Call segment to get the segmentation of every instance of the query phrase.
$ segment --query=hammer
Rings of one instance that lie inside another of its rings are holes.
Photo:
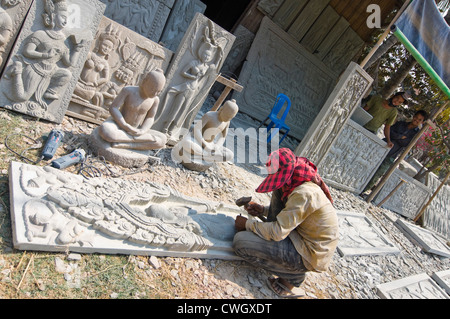
[[[248,205],[252,198],[251,196],[247,197],[242,197],[236,200],[235,203],[238,207],[240,207],[244,206],[244,208]],[[256,216],[262,220],[264,222],[268,220],[263,216],[258,216],[260,215]]]

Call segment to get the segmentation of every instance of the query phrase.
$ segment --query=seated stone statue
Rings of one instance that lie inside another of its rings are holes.
[[[127,86],[122,89],[112,103],[109,109],[111,116],[97,128],[93,132],[90,138],[91,147],[96,154],[102,156],[106,159],[126,167],[136,167],[144,165],[149,159],[149,151],[165,147],[167,140],[166,136],[162,133],[155,130],[151,129],[159,103],[159,95],[165,84],[165,77],[162,69],[155,69],[147,74],[139,86]]]
[[[218,111],[210,111],[205,114],[200,121],[195,124],[192,132],[184,137],[172,150],[172,159],[176,162],[180,162],[185,166],[192,169],[188,164],[193,163],[201,164],[209,166],[216,162],[225,162],[234,159],[234,153],[229,149],[223,146],[226,138],[230,122],[234,118],[238,111],[238,107],[234,100],[226,102]]]
[[[166,142],[166,138],[164,134],[151,129],[158,106],[159,102],[159,94],[162,90],[165,84],[165,77],[161,69],[157,69],[147,74],[140,86],[128,86],[123,88],[113,102],[109,109],[111,117],[102,124],[99,129],[99,134],[105,141],[110,142],[112,147],[118,148],[142,150],[149,150],[163,148]]]

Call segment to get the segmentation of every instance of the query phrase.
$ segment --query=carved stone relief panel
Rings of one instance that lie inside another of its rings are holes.
[[[206,5],[199,0],[176,0],[173,8],[170,13],[169,17],[165,25],[160,41],[167,48],[175,52],[190,24],[194,17],[197,12],[204,13],[206,9]]]
[[[0,82],[0,106],[53,122],[60,123],[65,115],[68,105],[99,23],[103,15],[105,5],[98,1],[78,0],[48,0],[44,1],[34,1],[28,14]],[[45,2],[50,4],[45,6]]]
[[[24,250],[59,251],[70,251],[86,253],[130,254],[202,258],[239,259],[232,250],[232,241],[235,233],[234,224],[235,215],[246,212],[235,206],[188,197],[169,187],[149,182],[142,183],[129,180],[98,178],[87,179],[77,175],[49,167],[40,167],[16,162],[12,162],[10,168],[11,211],[13,230],[13,239],[15,248]]]
[[[313,162],[318,166],[324,158],[353,112],[370,86],[373,80],[360,66],[355,63],[350,63],[346,70],[341,76],[339,81],[316,117],[312,123],[302,141],[295,151],[297,155],[309,158]]]
[[[438,284],[429,277],[425,272],[414,276],[412,276],[383,284],[377,286],[377,292],[381,299],[449,299],[448,295],[440,288]]]
[[[233,96],[243,112],[261,121],[265,119],[272,109],[276,96],[280,93],[286,94],[290,99],[292,103],[286,122],[291,130],[289,134],[301,140],[319,112],[335,84],[337,75],[330,71],[327,67],[284,31],[267,17],[264,17],[249,52],[240,74],[239,81],[246,89],[241,92],[234,92]]]
[[[123,87],[137,84],[141,82],[143,76],[156,68],[166,71],[173,55],[173,52],[108,18],[103,17],[90,51],[88,55],[77,83],[68,108],[67,115],[82,119],[93,123],[100,124],[110,116],[108,108],[114,99]]]
[[[445,237],[450,241],[450,186],[444,185],[429,204],[424,213],[424,225],[429,228],[439,233]],[[431,174],[429,174],[427,178],[426,184],[431,190],[433,194],[439,186],[441,182],[440,180]]]
[[[432,279],[434,279],[439,286],[443,289],[450,295],[450,270],[446,270],[442,271],[436,272],[432,274]]]
[[[406,181],[398,189],[395,193],[393,193],[385,203],[383,203],[382,207],[393,211],[407,218],[414,219],[417,214],[431,195],[431,190],[423,184],[398,169],[396,169],[386,182],[374,199],[374,203],[377,205],[390,194],[393,189],[399,184],[401,180]]]
[[[206,98],[209,91],[215,81],[235,39],[233,35],[200,13],[196,14],[184,36],[166,74],[167,81],[166,86],[161,95],[161,102],[153,128],[166,134],[169,141],[174,144],[183,136],[187,134],[191,124]],[[183,127],[183,132],[179,133]]]
[[[331,186],[358,194],[362,191],[382,162],[389,151],[385,142],[356,123],[349,119],[325,156],[320,162],[319,169],[321,175]],[[324,128],[326,131],[326,124]]]
[[[7,62],[7,57],[20,30],[20,28],[31,5],[32,0],[2,0],[0,3],[0,36],[1,40],[0,45],[0,75],[3,70]]]
[[[425,252],[434,254],[446,257],[450,257],[450,248],[446,243],[445,239],[436,233],[432,231],[402,220],[397,218],[395,225],[414,243],[420,246]]]
[[[105,16],[134,31],[155,42],[159,41],[163,30],[175,0],[100,0],[107,5],[105,12]]]
[[[400,251],[364,214],[345,211],[337,211],[339,223],[339,241],[337,249],[341,256],[372,255],[398,254]]]

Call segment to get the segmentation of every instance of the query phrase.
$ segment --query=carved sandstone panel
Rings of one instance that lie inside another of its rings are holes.
[[[414,219],[417,214],[431,195],[432,193],[430,189],[423,184],[398,169],[396,169],[378,193],[374,200],[375,205],[379,203],[399,184],[402,179],[406,182],[399,187],[397,191],[382,205],[382,207],[393,211],[407,218]]]
[[[424,225],[429,228],[439,233],[445,237],[450,241],[450,186],[444,185],[436,195],[424,212]],[[427,178],[427,185],[431,190],[433,194],[439,186],[441,182],[440,180],[431,174],[429,174]]]
[[[31,5],[32,0],[2,0],[0,3],[0,68],[0,75],[4,67],[7,62],[7,57],[20,30],[20,28]]]
[[[418,275],[412,276],[383,284],[377,286],[377,294],[383,299],[449,299],[445,292],[440,288],[438,284],[429,277],[426,273],[423,273]]]
[[[194,17],[197,12],[204,13],[206,9],[206,5],[199,0],[176,0],[173,8],[170,13],[169,17],[164,28],[163,33],[160,40],[165,47],[175,52],[190,24]]]
[[[337,76],[328,69],[317,59],[308,52],[296,41],[268,18],[264,17],[240,74],[239,82],[246,88],[241,92],[234,92],[233,95],[242,111],[261,121],[265,119],[270,112],[278,93],[285,93],[291,100],[292,104],[286,121],[291,129],[290,134],[301,140],[324,104],[335,83]]]
[[[103,17],[91,48],[83,67],[68,108],[67,115],[82,119],[93,123],[100,124],[110,115],[108,108],[114,99],[123,87],[136,85],[141,82],[143,76],[156,68],[166,71],[173,55],[173,52],[129,29],[107,18]]]
[[[341,131],[324,158],[320,161],[319,170],[322,176],[331,186],[358,194],[362,191],[373,175],[389,151],[385,142],[356,123],[350,120],[344,126],[343,131]],[[328,127],[325,124],[324,128]]]
[[[168,140],[178,141],[180,135],[186,135],[196,115],[200,109],[211,87],[214,83],[236,37],[198,12],[185,34],[166,75],[167,80],[166,87],[161,95],[161,102],[153,128],[168,135]],[[182,128],[184,132],[179,133]]]
[[[339,81],[328,98],[302,140],[301,144],[296,148],[295,153],[300,156],[307,157],[318,166],[324,158],[353,112],[370,86],[373,80],[359,65],[351,62],[346,71],[341,76]]]
[[[341,256],[372,255],[398,254],[400,251],[364,214],[345,211],[337,211],[339,222],[339,241],[337,249]]]
[[[141,183],[129,180],[98,178],[87,179],[81,176],[48,167],[40,167],[16,162],[12,162],[9,170],[12,213],[13,239],[15,248],[23,250],[58,251],[72,251],[86,253],[131,254],[203,258],[241,259],[234,254],[231,244],[235,233],[234,222],[236,215],[245,212],[236,206],[229,206],[222,203],[205,201],[186,196],[166,186],[148,182]]]
[[[164,27],[168,18],[171,9],[174,3],[174,0],[164,0],[160,1],[156,0],[100,0],[107,5],[105,12],[105,16],[155,42],[159,41]]]
[[[33,2],[10,58],[0,81],[0,106],[53,122],[60,123],[65,115],[69,102],[99,23],[102,17],[105,7],[100,1],[76,0],[47,0]]]

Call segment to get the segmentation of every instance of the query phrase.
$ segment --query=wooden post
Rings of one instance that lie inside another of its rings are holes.
[[[414,147],[418,140],[429,127],[433,125],[433,122],[442,111],[446,108],[450,101],[447,101],[432,117],[432,118],[427,120],[424,124],[422,128],[414,137],[400,156],[393,164],[386,173],[381,179],[380,181],[374,189],[369,195],[366,200],[367,203],[371,202],[381,189],[384,185],[388,179],[393,173],[400,163],[406,156],[413,147]]]
[[[403,5],[399,10],[394,18],[386,29],[384,33],[383,33],[378,41],[372,49],[360,64],[361,68],[363,68],[378,49],[381,45],[390,32],[391,31],[391,27],[397,20],[400,16],[406,9],[409,4],[410,4],[411,0],[405,0],[404,4]]]
[[[239,92],[243,91],[243,86],[237,84],[237,80],[233,79],[228,79],[224,77],[219,74],[216,80],[218,82],[225,85],[226,86],[224,90],[212,108],[211,111],[217,111],[225,99],[231,91],[231,90],[235,90]]]
[[[437,194],[445,184],[449,178],[450,176],[450,169],[442,182],[430,198],[427,202],[422,208],[414,219],[414,220],[412,221],[417,222],[419,218],[423,215],[426,209],[434,198],[435,198]]]

